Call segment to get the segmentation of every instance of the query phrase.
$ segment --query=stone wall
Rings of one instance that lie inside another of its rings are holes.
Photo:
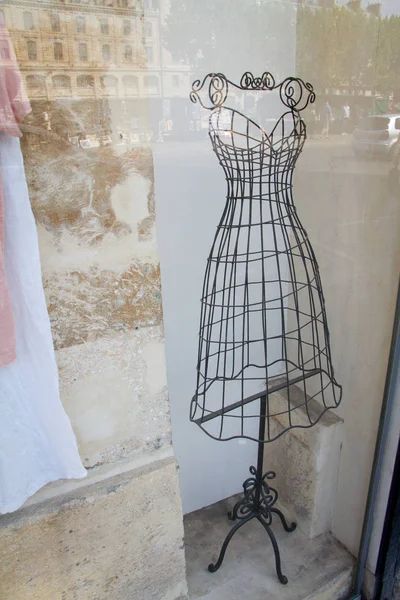
[[[90,129],[94,117],[89,105],[79,101],[68,104],[59,101],[46,105],[52,123],[50,132],[39,128],[43,105],[33,102],[33,113],[28,119],[22,144],[31,201],[39,232],[43,277],[59,369],[62,401],[72,423],[89,477],[83,481],[58,482],[41,490],[19,512],[0,518],[1,553],[0,597],[4,600],[87,600],[173,600],[186,597],[186,585],[182,518],[177,467],[172,449],[168,395],[166,383],[159,265],[156,244],[152,153],[150,147],[118,143],[118,112],[105,111],[114,144],[85,149],[70,144],[66,132],[78,122],[82,131]]]

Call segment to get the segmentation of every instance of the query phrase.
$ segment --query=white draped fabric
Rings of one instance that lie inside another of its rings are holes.
[[[6,513],[18,509],[30,496],[47,483],[64,478],[83,478],[87,474],[80,460],[73,430],[61,403],[59,392],[58,372],[55,358],[48,314],[43,289],[36,227],[30,204],[19,139],[1,131],[0,136],[0,165],[3,189],[4,211],[5,266],[16,330],[16,360],[0,369],[0,513]]]

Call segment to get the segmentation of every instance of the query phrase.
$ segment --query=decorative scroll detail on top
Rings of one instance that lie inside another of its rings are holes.
[[[230,84],[233,88],[243,90],[268,91],[279,90],[280,98],[283,104],[292,110],[298,112],[304,110],[309,104],[314,103],[316,96],[312,84],[308,82],[304,82],[301,78],[289,77],[277,84],[272,74],[266,71],[259,77],[255,76],[250,72],[245,72],[242,76],[238,85],[229,80],[221,73],[211,73],[205,76],[203,80],[199,79],[193,82],[190,97],[191,101],[195,103],[199,102],[205,109],[210,110],[223,107],[227,99]],[[200,95],[203,90],[205,87],[205,95]]]
[[[253,90],[270,90],[274,89],[275,85],[275,80],[272,74],[268,72],[264,72],[261,77],[256,77],[250,72],[245,72],[242,77],[240,81],[240,88],[246,90],[244,89]]]
[[[192,91],[190,94],[191,101],[195,103],[199,102],[206,109],[211,110],[217,107],[222,107],[227,99],[228,93],[228,81],[223,74],[216,74],[210,73],[204,77],[203,81],[199,80],[194,81],[192,85]],[[205,101],[200,97],[199,93],[203,88],[209,79],[208,92],[208,99],[210,100],[211,106],[207,105]]]
[[[301,111],[305,109],[310,103],[314,103],[316,96],[312,84],[303,81],[302,79],[293,77],[288,77],[278,86],[281,100],[284,105],[294,110]]]

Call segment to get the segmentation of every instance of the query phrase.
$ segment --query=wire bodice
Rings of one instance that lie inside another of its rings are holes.
[[[292,179],[294,166],[306,140],[306,126],[299,113],[316,99],[312,86],[296,78],[288,78],[278,85],[268,72],[258,78],[246,72],[237,86],[220,74],[211,74],[193,84],[191,99],[210,111],[209,133],[213,148],[223,169],[227,183],[226,203],[208,259],[203,288],[199,338],[196,391],[192,401],[191,418],[213,438],[223,440],[241,437],[258,440],[259,409],[257,400],[262,392],[267,395],[266,442],[271,441],[291,427],[309,427],[315,424],[328,409],[339,405],[342,390],[336,382],[332,365],[325,305],[317,262],[307,235],[299,220],[292,196]],[[287,108],[269,132],[228,102],[229,88],[262,92],[278,92],[281,103]]]

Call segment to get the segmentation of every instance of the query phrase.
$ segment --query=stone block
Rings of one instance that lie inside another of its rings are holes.
[[[265,471],[272,470],[276,472],[276,478],[271,485],[277,489],[280,502],[301,529],[308,537],[313,538],[330,530],[336,490],[340,458],[342,433],[342,420],[329,410],[313,428],[294,428],[286,432],[277,440],[265,446],[264,461]],[[301,426],[306,426],[309,422],[304,406],[304,392],[294,385],[291,389],[291,402],[298,407],[296,411],[296,422]],[[287,410],[287,396],[284,390],[274,394],[274,407],[283,411]],[[286,424],[284,415],[279,415],[273,418],[271,431],[277,433],[283,430]],[[315,399],[308,404],[311,414],[314,409],[318,412]]]
[[[0,599],[6,600],[183,600],[186,596],[186,584],[182,518],[176,462],[172,457],[80,489],[2,517],[0,523]]]
[[[91,467],[152,452],[171,443],[171,432],[169,402],[166,377],[163,331],[161,327],[145,327],[139,330],[111,334],[102,338],[57,351],[62,402],[76,434],[80,454],[86,467]]]

